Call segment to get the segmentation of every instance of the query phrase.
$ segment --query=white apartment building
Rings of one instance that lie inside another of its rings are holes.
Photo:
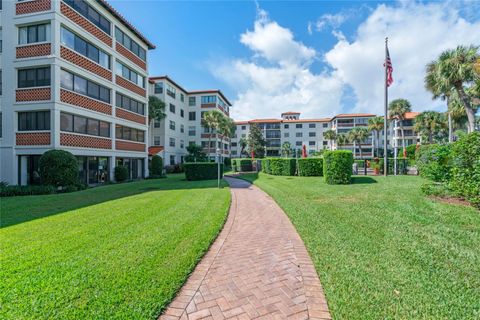
[[[186,147],[193,144],[200,145],[204,148],[205,153],[211,158],[215,158],[217,148],[222,150],[222,157],[230,157],[230,139],[226,137],[222,139],[215,132],[211,132],[202,126],[202,122],[203,114],[210,110],[216,109],[224,113],[225,116],[229,117],[231,104],[220,90],[210,90],[188,91],[167,76],[160,76],[149,78],[149,94],[154,95],[161,99],[165,104],[165,111],[166,117],[161,121],[151,121],[149,141],[150,139],[149,156],[156,154],[162,156],[165,165],[172,165],[183,163],[185,155],[187,155]],[[208,146],[209,137],[210,136],[210,146]]]
[[[368,128],[368,120],[376,116],[375,114],[340,114],[335,116],[331,120],[331,128],[335,131],[337,135],[342,134],[348,134],[349,131],[356,127]],[[374,135],[375,134],[371,133],[370,137],[364,141],[358,144],[356,143],[350,142],[343,145],[339,145],[337,141],[333,141],[333,150],[349,150],[353,152],[356,158],[360,158],[360,153],[362,158],[372,158],[374,155]]]
[[[148,135],[147,114],[147,78],[148,72],[147,51],[156,47],[151,43],[104,0],[31,0],[27,1],[3,1],[1,20],[4,51],[0,54],[3,83],[0,105],[2,132],[0,140],[0,180],[13,184],[33,184],[39,181],[38,164],[40,156],[49,149],[61,149],[69,151],[77,157],[79,166],[79,176],[83,182],[90,184],[100,183],[113,179],[114,166],[123,165],[128,166],[130,179],[145,177],[148,173],[147,139]]]

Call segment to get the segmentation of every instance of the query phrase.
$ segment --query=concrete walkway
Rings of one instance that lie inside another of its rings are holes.
[[[222,231],[202,260],[198,265],[174,300],[160,317],[160,320],[179,319],[330,319],[330,315],[320,282],[310,258],[302,241],[286,215],[272,199],[261,190],[247,182],[238,179],[226,178],[231,187],[232,201],[228,219]]]

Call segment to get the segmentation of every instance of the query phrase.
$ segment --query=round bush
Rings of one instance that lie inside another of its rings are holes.
[[[163,160],[160,156],[156,155],[154,155],[151,160],[151,162],[150,175],[157,176],[158,176],[162,175],[163,171]]]
[[[126,166],[116,166],[114,170],[114,172],[115,180],[118,182],[122,182],[127,180],[128,178],[128,170]]]
[[[324,161],[323,165],[325,183],[332,184],[349,184],[351,180],[353,160],[353,155],[351,151],[345,150],[338,150],[334,151],[326,151],[323,157]]]
[[[420,176],[438,182],[446,181],[450,179],[451,163],[451,145],[444,145],[433,144],[429,145],[422,145],[417,153],[417,158],[416,163]]]
[[[78,172],[78,162],[74,155],[67,151],[63,150],[51,150],[44,153],[40,158],[39,163],[39,167],[42,183],[46,185],[61,186],[76,185],[79,179]]]

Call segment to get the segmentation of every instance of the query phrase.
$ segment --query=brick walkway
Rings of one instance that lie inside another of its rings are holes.
[[[231,187],[232,201],[229,215],[226,224],[207,254],[203,258],[176,297],[159,319],[164,320],[177,319],[330,319],[330,315],[320,282],[310,258],[301,239],[285,214],[271,198],[258,188],[238,179],[226,178]]]

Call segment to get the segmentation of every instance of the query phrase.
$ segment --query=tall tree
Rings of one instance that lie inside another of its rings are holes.
[[[425,137],[428,141],[428,143],[434,143],[435,141],[442,140],[446,135],[447,124],[445,115],[441,113],[433,111],[425,111],[416,116],[415,121],[414,130],[419,133],[423,141]]]
[[[455,49],[447,50],[442,53],[437,60],[427,65],[427,73],[425,79],[427,89],[431,91],[434,96],[440,92],[448,95],[454,90],[457,92],[458,96],[466,111],[468,122],[468,132],[474,132],[475,110],[472,101],[472,97],[467,94],[468,88],[479,81],[480,77],[476,69],[476,65],[480,56],[478,51],[480,47],[471,45],[472,46],[459,46]],[[436,88],[437,91],[431,90]]]
[[[338,146],[342,146],[348,143],[349,140],[346,134],[338,134],[336,138],[337,144]]]
[[[399,124],[401,133],[402,145],[403,150],[403,154],[405,154],[405,140],[403,123],[405,119],[405,115],[407,112],[411,112],[411,105],[409,101],[405,99],[396,99],[392,101],[391,101],[389,105],[389,117],[397,120]]]
[[[335,130],[330,129],[323,132],[323,137],[328,140],[330,141],[330,148],[332,151],[333,147],[333,141],[335,141],[337,137]]]
[[[213,133],[216,133],[222,120],[224,116],[223,113],[218,110],[215,109],[204,113],[204,116],[202,120],[202,126],[206,128],[208,128],[209,133],[208,140],[208,155],[210,155],[211,145],[211,138]]]
[[[235,126],[234,121],[230,118],[226,116],[222,115],[222,117],[219,123],[218,130],[218,135],[220,135],[220,143],[222,151],[223,153],[224,145],[224,140],[232,138],[233,135],[235,130]]]
[[[360,158],[362,158],[362,150],[361,143],[365,141],[369,136],[370,134],[368,130],[368,129],[360,127],[354,127],[354,128],[350,130],[347,134],[347,139],[352,142],[354,143],[354,157],[356,157],[356,147],[358,143],[360,154]]]
[[[241,148],[240,152],[240,156],[241,158],[242,153],[243,155],[247,146],[247,139],[243,137],[239,140],[239,145]]]
[[[148,110],[148,114],[149,122],[153,121],[154,120],[160,121],[166,117],[165,110],[165,104],[162,100],[157,97],[153,95],[149,95]]]
[[[380,142],[379,140],[380,132],[383,130],[384,126],[384,118],[380,116],[375,116],[377,117],[369,118],[368,121],[368,130],[372,132],[374,132],[375,137],[376,155],[378,158],[379,156],[379,146]]]
[[[282,144],[281,149],[281,151],[282,155],[288,158],[291,155],[292,151],[291,145],[290,142],[286,141]]]
[[[249,153],[253,152],[255,157],[262,158],[265,156],[265,148],[266,142],[261,131],[261,130],[257,124],[253,124],[250,126],[250,130],[248,136],[247,142]]]

